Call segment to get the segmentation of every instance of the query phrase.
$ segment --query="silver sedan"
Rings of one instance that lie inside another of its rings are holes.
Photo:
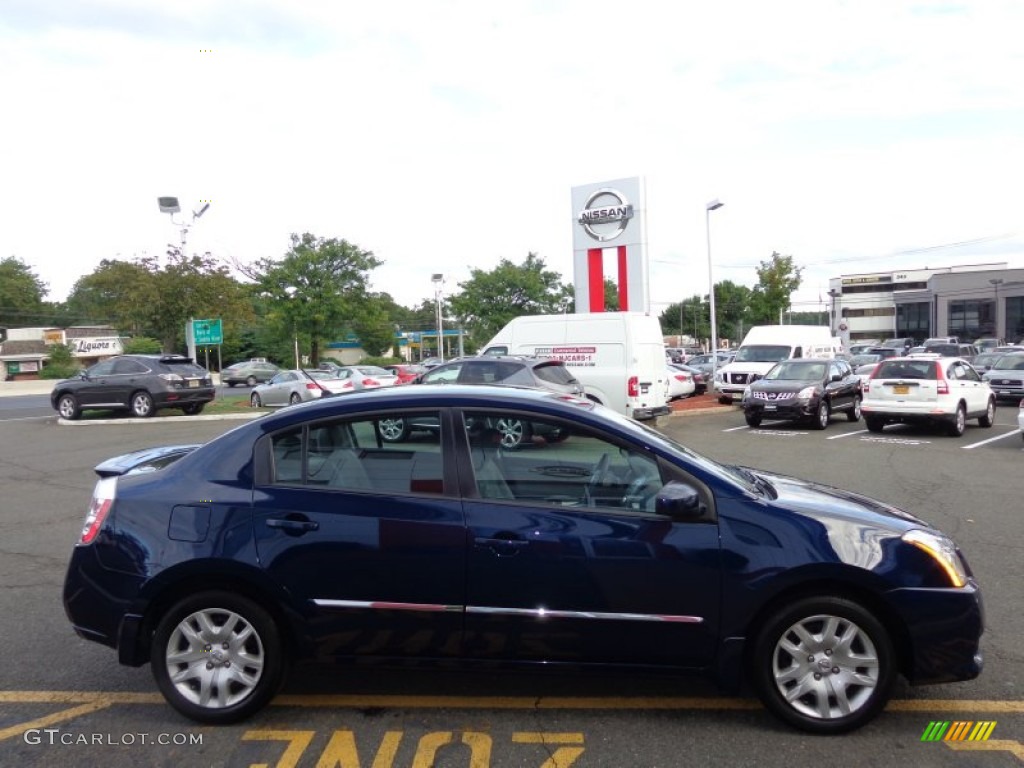
[[[339,367],[335,373],[338,378],[351,384],[355,391],[395,386],[398,382],[398,377],[393,373],[381,367],[370,365],[354,365]]]
[[[281,371],[265,384],[257,385],[252,391],[249,402],[254,407],[279,407],[316,399],[327,393],[336,395],[354,390],[351,382],[341,380],[328,371],[294,369]]]

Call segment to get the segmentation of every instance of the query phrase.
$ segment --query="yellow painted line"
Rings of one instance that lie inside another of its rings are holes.
[[[1011,740],[992,740],[983,742],[973,742],[969,741],[959,742],[943,742],[948,747],[956,751],[1006,751],[1015,755],[1019,760],[1024,761],[1024,745],[1018,742]]]
[[[14,725],[0,730],[0,741],[19,735],[31,729],[42,729],[110,706],[111,702],[98,699],[97,700],[26,722]]]
[[[428,696],[325,694],[287,694],[278,696],[270,703],[275,706],[340,708],[388,707],[397,708],[512,709],[520,710],[527,709],[639,710],[648,709],[677,710],[752,710],[762,708],[758,700],[726,697],[559,697],[499,696]],[[70,704],[101,703],[105,706],[120,704],[164,704],[163,696],[157,693],[92,691],[0,691],[0,703],[47,703]],[[889,701],[886,710],[892,712],[943,712],[1024,714],[1024,700],[972,700],[898,699]]]

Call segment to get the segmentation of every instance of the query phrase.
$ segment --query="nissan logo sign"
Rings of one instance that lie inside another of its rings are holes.
[[[623,233],[634,214],[633,207],[622,193],[610,188],[601,188],[592,193],[585,203],[584,208],[578,215],[577,220],[589,236],[599,242],[607,242],[615,239]]]

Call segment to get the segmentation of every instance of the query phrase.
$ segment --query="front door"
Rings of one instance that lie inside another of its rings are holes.
[[[642,445],[623,444],[570,424],[531,420],[532,440],[507,452],[488,426],[517,416],[512,412],[466,412],[464,422],[469,445],[460,463],[460,476],[472,477],[465,506],[469,539],[465,654],[470,657],[546,661],[674,664],[700,667],[710,662],[716,650],[720,591],[718,530],[715,524],[676,521],[654,513],[654,497],[662,485],[662,467]]]

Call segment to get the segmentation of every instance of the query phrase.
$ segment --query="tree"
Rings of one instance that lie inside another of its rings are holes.
[[[333,336],[339,336],[348,328],[354,329],[353,319],[361,312],[370,312],[366,288],[369,272],[381,263],[371,252],[363,250],[345,240],[319,238],[310,233],[291,234],[291,247],[282,260],[262,259],[242,270],[255,281],[259,291],[269,299],[272,307],[267,317],[286,335],[296,334],[309,345],[311,365],[319,365],[321,342]]]
[[[768,261],[761,262],[757,270],[758,283],[751,292],[749,317],[752,323],[777,324],[781,313],[789,308],[791,294],[801,286],[802,267],[796,267],[792,256],[784,256],[774,251]]]
[[[561,299],[567,292],[559,273],[547,269],[544,260],[531,251],[522,264],[517,265],[503,258],[496,268],[488,272],[481,269],[472,269],[470,279],[458,285],[462,291],[450,297],[449,301],[452,311],[478,344],[484,343],[513,318],[522,315],[558,313],[562,311]]]
[[[122,331],[134,335],[141,333],[147,329],[153,308],[159,298],[154,273],[140,262],[103,259],[93,272],[80,278],[76,283],[66,303],[68,310],[82,322],[105,323],[113,325]]]
[[[50,313],[44,311],[43,297],[48,293],[48,286],[33,271],[30,267],[18,258],[11,256],[0,261],[0,327],[19,327],[36,325],[45,321]]]
[[[719,340],[728,339],[738,343],[742,340],[744,333],[752,324],[748,318],[748,311],[751,301],[752,289],[726,280],[715,285],[717,336]]]

